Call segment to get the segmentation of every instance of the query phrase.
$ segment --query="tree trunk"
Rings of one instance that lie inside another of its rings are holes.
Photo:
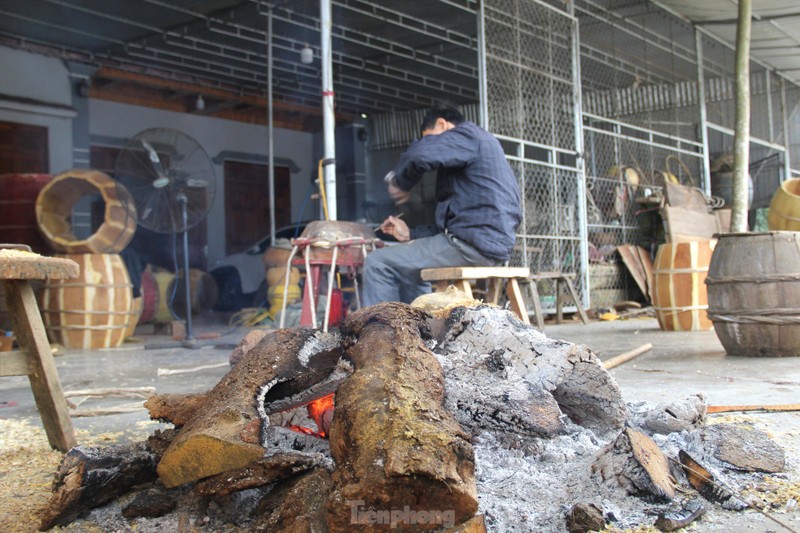
[[[420,531],[442,528],[441,512],[453,512],[455,524],[468,520],[477,510],[473,449],[468,437],[444,406],[444,377],[437,359],[425,346],[423,337],[430,338],[425,312],[400,303],[386,303],[362,309],[350,315],[342,325],[342,333],[358,338],[346,351],[356,370],[339,388],[336,394],[336,408],[330,432],[331,453],[337,465],[333,475],[334,490],[328,502],[328,526],[332,532],[353,530],[354,522],[363,526],[360,531],[389,530],[389,521],[382,526],[373,519],[372,510],[387,519],[405,510],[405,515],[394,524],[396,531]]]
[[[735,105],[734,160],[732,201],[731,232],[748,232],[748,201],[749,189],[748,185],[749,167],[750,123],[750,76],[749,61],[751,25],[751,0],[739,0],[738,20],[736,38],[735,91]]]
[[[158,467],[158,473],[165,486],[172,487],[231,470],[245,467],[263,456],[265,452],[260,440],[261,426],[266,417],[265,402],[298,393],[331,373],[341,355],[339,336],[306,329],[285,329],[266,335],[208,394],[202,410],[188,421],[165,453]]]

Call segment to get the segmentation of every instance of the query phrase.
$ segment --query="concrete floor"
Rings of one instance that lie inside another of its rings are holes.
[[[793,358],[746,358],[726,356],[714,332],[668,332],[660,330],[654,318],[636,318],[609,322],[596,321],[586,325],[574,320],[561,325],[547,324],[544,332],[550,337],[587,345],[604,360],[646,343],[653,343],[653,349],[611,371],[622,388],[627,401],[663,402],[702,392],[706,394],[709,405],[786,404],[800,402],[800,360]],[[227,325],[228,314],[209,313],[195,320],[194,334],[219,333],[221,338],[199,342],[200,349],[178,347],[167,335],[140,334],[137,342],[127,342],[120,348],[90,351],[60,349],[55,359],[64,390],[107,388],[155,387],[158,393],[201,392],[213,387],[229,368],[225,365],[232,349],[247,332],[247,328],[234,329]],[[35,404],[26,377],[7,377],[0,380],[0,417],[38,419]],[[75,426],[111,431],[125,431],[132,421],[148,419],[143,411],[131,414],[74,419]],[[108,398],[83,402],[80,409],[93,409],[128,403],[133,400]],[[800,412],[783,415],[796,429],[800,430]],[[212,367],[185,373],[165,374],[164,370],[187,370],[205,366]],[[137,333],[149,332],[152,328],[145,325]],[[151,348],[171,344],[175,347]]]
[[[628,402],[645,401],[656,403],[678,399],[700,392],[705,393],[709,405],[784,404],[800,402],[800,361],[796,358],[739,358],[726,356],[714,332],[666,332],[659,329],[656,320],[649,317],[609,322],[593,322],[585,326],[576,320],[562,325],[547,324],[544,332],[550,337],[587,345],[604,360],[646,343],[653,343],[652,350],[612,370]],[[203,342],[199,350],[180,347],[148,349],[154,345],[173,343],[169,336],[140,335],[138,342],[128,342],[120,348],[94,351],[60,350],[55,360],[65,391],[113,387],[122,388],[152,386],[158,393],[201,392],[213,387],[228,370],[227,361],[232,349],[247,332],[247,328],[231,329],[227,324],[228,315],[211,313],[195,320],[195,333],[221,333],[220,338]],[[158,426],[149,421],[144,409],[132,413],[72,419],[76,429],[97,433],[114,433],[120,443],[132,438],[138,440]],[[17,418],[40,424],[26,376],[0,378],[0,418]],[[797,465],[800,452],[800,412],[772,414],[753,414],[786,449],[791,464]],[[720,519],[703,527],[703,531],[730,531],[745,527],[751,531],[781,530],[751,514]],[[110,399],[86,400],[79,409],[94,409],[129,403],[131,399]],[[167,374],[163,370],[187,370],[196,369],[192,372]],[[800,517],[796,513],[791,520],[796,528]]]

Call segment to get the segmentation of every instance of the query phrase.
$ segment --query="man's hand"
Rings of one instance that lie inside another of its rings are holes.
[[[410,231],[406,223],[398,217],[390,216],[380,225],[380,230],[384,233],[393,237],[400,242],[405,242],[410,240]]]

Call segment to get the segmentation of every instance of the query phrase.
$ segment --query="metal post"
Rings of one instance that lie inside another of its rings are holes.
[[[325,193],[327,200],[327,211],[330,220],[337,220],[337,204],[335,156],[335,129],[334,96],[332,76],[332,21],[331,0],[321,0],[321,45],[322,77],[322,99],[324,148],[323,169]]]
[[[700,132],[703,154],[702,160],[703,170],[703,189],[707,195],[711,196],[709,149],[708,141],[707,118],[707,110],[705,90],[705,82],[704,61],[702,39],[702,33],[697,29],[695,29],[695,39],[698,74],[698,82],[697,86],[700,115]]]
[[[488,115],[488,96],[486,66],[485,18],[485,2],[480,2],[478,17],[478,62],[479,84],[479,117],[480,125],[489,132],[490,130]]]
[[[588,216],[586,171],[585,167],[582,110],[582,93],[580,63],[580,44],[579,25],[577,20],[574,16],[574,3],[570,2],[570,13],[573,17],[572,56],[573,93],[575,141],[575,149],[577,154],[576,163],[576,172],[578,203],[578,216],[580,244],[580,273],[583,308],[591,308],[590,294],[589,258],[588,243]]]
[[[187,206],[188,198],[182,191],[176,198],[181,205],[183,228],[183,250],[185,302],[186,316],[186,335],[185,340],[190,341],[194,340],[192,329],[191,304],[190,283],[189,260],[188,233],[188,221]]]
[[[784,157],[784,180],[791,179],[790,145],[789,126],[786,92],[786,79],[781,78],[781,84],[782,134],[785,148]]]
[[[275,180],[274,157],[274,134],[273,111],[273,26],[272,8],[270,7],[268,11],[268,23],[267,40],[268,38],[267,69],[268,131],[268,157],[269,175],[268,179],[269,195],[270,227],[271,245],[275,246],[276,234],[275,203]]]
[[[736,110],[735,119],[733,184],[731,232],[746,232],[748,228],[748,189],[749,143],[750,130],[749,126],[750,114],[749,59],[752,5],[751,0],[739,0],[739,7],[736,40],[735,97]]]

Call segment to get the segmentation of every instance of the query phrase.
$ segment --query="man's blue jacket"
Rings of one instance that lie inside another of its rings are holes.
[[[466,121],[438,135],[428,135],[412,143],[402,155],[396,168],[394,180],[400,189],[409,190],[419,182],[426,171],[437,170],[436,195],[436,231],[412,230],[412,237],[417,238],[446,230],[455,237],[471,245],[487,258],[502,261],[509,260],[514,245],[517,228],[521,220],[521,203],[519,186],[497,138],[473,123]]]

